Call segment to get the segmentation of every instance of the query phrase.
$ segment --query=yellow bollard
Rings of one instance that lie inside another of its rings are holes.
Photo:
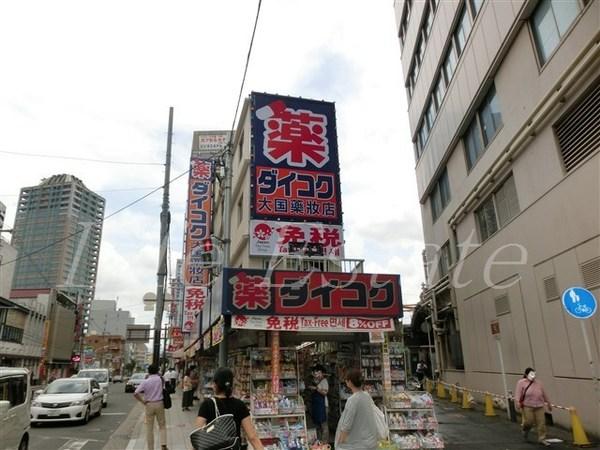
[[[485,396],[485,414],[483,414],[487,417],[491,417],[496,416],[494,409],[492,396],[488,393],[486,393]]]
[[[457,394],[457,389],[456,385],[452,385],[450,389],[451,402],[454,403],[459,403],[459,402]]]
[[[588,439],[581,422],[574,407],[569,409],[571,417],[571,422],[573,438],[573,444],[579,446],[585,446],[592,445]]]
[[[442,382],[440,381],[438,381],[437,388],[437,397],[441,399],[445,399],[446,397],[446,393],[445,388]]]
[[[464,409],[471,409],[471,406],[469,400],[469,394],[467,390],[463,388],[462,391],[462,404],[461,408]]]
[[[427,392],[431,394],[432,390],[433,390],[432,381],[430,379],[426,379],[425,387]]]

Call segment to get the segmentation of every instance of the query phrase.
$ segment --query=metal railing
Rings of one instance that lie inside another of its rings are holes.
[[[360,273],[364,273],[364,260],[360,259],[336,259],[316,257],[288,256],[282,256],[271,268],[274,270],[283,270],[307,272],[315,271],[326,272]]]
[[[4,324],[0,324],[0,341],[16,343],[18,344],[22,344],[23,337],[24,331],[23,329]]]

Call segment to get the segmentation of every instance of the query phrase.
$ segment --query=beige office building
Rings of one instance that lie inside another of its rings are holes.
[[[563,310],[560,294],[570,286],[584,286],[600,298],[600,6],[599,0],[497,0],[436,1],[399,0],[394,3],[416,163],[415,167],[425,240],[428,276],[420,321],[432,314],[437,363],[443,379],[477,389],[500,393],[504,391],[497,344],[490,325],[496,321],[510,391],[527,366],[535,367],[554,404],[576,407],[588,433],[600,434],[599,392],[595,392],[592,370],[586,354],[581,323]],[[600,313],[584,322],[596,368],[600,361]],[[554,420],[569,426],[568,412],[554,410]]]

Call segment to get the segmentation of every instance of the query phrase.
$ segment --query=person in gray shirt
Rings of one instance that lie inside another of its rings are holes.
[[[377,432],[377,427],[374,416],[374,403],[370,395],[362,390],[363,378],[359,369],[351,369],[346,375],[346,384],[352,393],[346,404],[338,424],[335,441],[335,446],[336,450],[376,450],[378,445]]]

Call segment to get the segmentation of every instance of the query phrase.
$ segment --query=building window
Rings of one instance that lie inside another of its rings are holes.
[[[446,79],[448,86],[455,70],[457,62],[457,57],[453,47],[452,42],[449,47],[443,65],[443,69]]]
[[[437,80],[434,90],[434,95],[438,110],[440,109],[442,104],[446,89],[445,81],[442,75],[443,74],[440,74]]]
[[[502,119],[499,104],[494,86],[493,84],[479,111],[479,116],[482,128],[484,142],[487,147],[498,130],[502,125]]]
[[[242,160],[243,155],[244,139],[244,133],[242,132],[240,139],[238,151],[238,161],[241,162]]]
[[[454,38],[456,46],[456,50],[458,55],[462,54],[471,29],[471,19],[465,6],[463,9],[454,34]]]
[[[421,152],[424,150],[427,141],[429,136],[429,130],[428,125],[426,120],[423,120],[419,129],[419,136]]]
[[[483,146],[481,140],[481,136],[479,124],[477,120],[473,120],[466,133],[464,139],[465,151],[466,149],[467,162],[469,169],[474,166],[475,163],[483,152]]]
[[[429,103],[426,109],[426,118],[428,123],[429,129],[432,129],[436,116],[436,112],[435,103],[433,99],[430,99]]]
[[[470,170],[493,139],[503,123],[499,104],[494,86],[493,84],[463,137],[465,147],[468,170]]]
[[[483,4],[484,0],[469,0],[473,17],[477,16]]]
[[[446,168],[444,170],[436,182],[431,194],[430,199],[432,214],[433,221],[435,222],[447,205],[449,204],[451,196],[448,177]]]
[[[540,61],[542,65],[546,62],[551,54],[557,47],[561,39],[567,31],[581,10],[581,6],[578,0],[541,0],[534,12],[531,21],[535,43]]]
[[[504,226],[519,213],[520,209],[519,205],[513,176],[511,175],[494,194],[490,195],[475,212],[479,229],[481,241],[485,241],[500,228]]]
[[[448,274],[449,269],[451,265],[450,252],[450,248],[448,240],[440,249],[439,254],[439,260],[438,264],[439,266],[440,278],[441,278]]]
[[[423,28],[423,34],[426,40],[430,36],[433,23],[434,13],[430,6],[427,10]]]
[[[600,146],[600,136],[598,130],[600,130],[600,81],[596,81],[596,86],[579,100],[576,106],[572,109],[557,123],[553,127],[556,134],[561,155],[566,172],[569,172],[577,167],[595,152],[597,152]]]

